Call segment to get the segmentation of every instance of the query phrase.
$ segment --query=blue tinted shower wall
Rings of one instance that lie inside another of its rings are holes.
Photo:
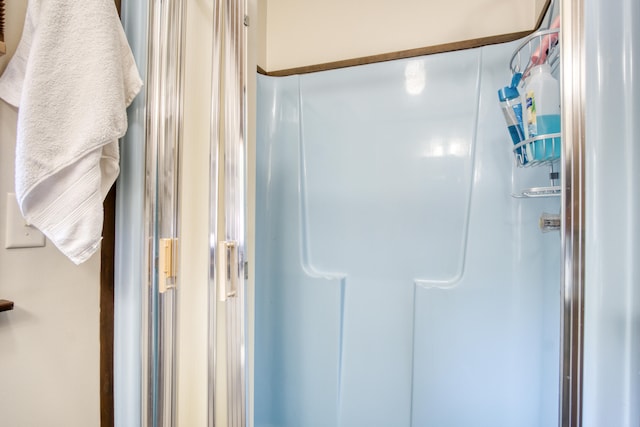
[[[585,118],[586,138],[585,148],[586,166],[585,295],[584,410],[583,427],[613,426],[620,427],[640,427],[640,228],[638,224],[640,216],[640,147],[638,139],[640,131],[640,4],[637,0],[585,0],[586,88]]]
[[[497,101],[496,90],[510,81],[507,63],[515,44],[508,44],[283,78],[259,76],[257,145],[255,407],[255,427],[432,427],[536,427],[557,425],[559,349],[560,241],[558,233],[540,233],[536,223],[542,211],[559,213],[559,199],[519,199],[511,198],[513,174],[510,141]]]
[[[141,413],[142,385],[141,381],[143,369],[141,361],[142,323],[141,309],[143,298],[143,288],[140,283],[145,276],[144,267],[144,205],[145,183],[145,154],[146,86],[143,86],[141,92],[133,101],[128,110],[128,131],[121,141],[120,150],[121,161],[119,177],[117,181],[115,262],[114,284],[114,423],[119,427],[140,427]],[[122,0],[122,22],[137,65],[141,74],[146,82],[147,27],[148,4],[144,1],[134,1]]]

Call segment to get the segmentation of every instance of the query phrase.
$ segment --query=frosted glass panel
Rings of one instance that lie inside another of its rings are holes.
[[[511,198],[512,162],[508,136],[497,102],[497,89],[509,82],[507,63],[513,44],[283,78],[259,77],[257,163],[255,425],[259,427],[406,426],[497,427],[557,425],[560,246],[558,233],[540,234],[536,220],[543,211],[559,213],[559,199],[519,200]]]

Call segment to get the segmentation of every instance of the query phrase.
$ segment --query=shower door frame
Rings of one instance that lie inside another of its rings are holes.
[[[584,109],[586,97],[585,72],[584,0],[561,0],[561,35],[560,39],[561,57],[561,115],[563,147],[561,161],[561,185],[562,189],[561,212],[562,221],[561,236],[563,258],[562,271],[561,350],[560,373],[560,410],[559,419],[561,427],[582,427],[582,415],[584,338],[585,259],[585,113]]]

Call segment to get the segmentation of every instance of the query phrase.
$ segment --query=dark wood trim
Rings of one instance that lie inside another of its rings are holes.
[[[14,308],[14,304],[12,301],[0,299],[0,312],[8,311],[13,309]]]
[[[6,46],[4,37],[5,19],[5,4],[4,0],[0,0],[0,56],[6,54]]]
[[[115,230],[116,186],[114,185],[109,192],[103,204],[104,219],[103,224],[101,252],[100,283],[100,314],[99,318],[100,364],[99,368],[100,384],[100,427],[114,427],[114,373],[113,369],[114,351],[114,296]],[[121,9],[121,0],[114,0],[119,16]]]
[[[267,72],[260,67],[257,71],[269,76],[279,77],[323,71],[368,64],[408,58],[467,49],[508,42],[516,40],[531,34],[534,31],[522,31],[524,32],[513,33],[444,44],[382,54],[350,59],[326,63]]]
[[[101,250],[100,293],[100,409],[101,427],[114,427],[113,362],[114,354],[114,268],[115,246],[115,209],[116,189],[114,185],[104,201],[104,212],[103,237]]]
[[[257,72],[264,75],[279,77],[323,71],[368,64],[408,58],[467,49],[476,48],[489,45],[509,42],[517,40],[526,36],[536,31],[541,25],[552,0],[547,0],[545,4],[535,26],[532,30],[473,39],[437,45],[418,48],[350,59],[273,71],[266,71],[258,65]]]

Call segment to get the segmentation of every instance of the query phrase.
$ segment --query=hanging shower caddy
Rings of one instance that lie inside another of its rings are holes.
[[[514,162],[517,168],[545,167],[549,169],[548,180],[542,186],[538,186],[515,190],[513,197],[548,197],[560,195],[559,168],[561,145],[561,133],[548,133],[538,135],[513,145]],[[522,79],[519,86],[524,86],[533,67],[538,65],[549,64],[552,74],[557,74],[559,63],[559,28],[552,28],[536,32],[525,38],[512,55],[509,65],[512,74],[522,73]]]

